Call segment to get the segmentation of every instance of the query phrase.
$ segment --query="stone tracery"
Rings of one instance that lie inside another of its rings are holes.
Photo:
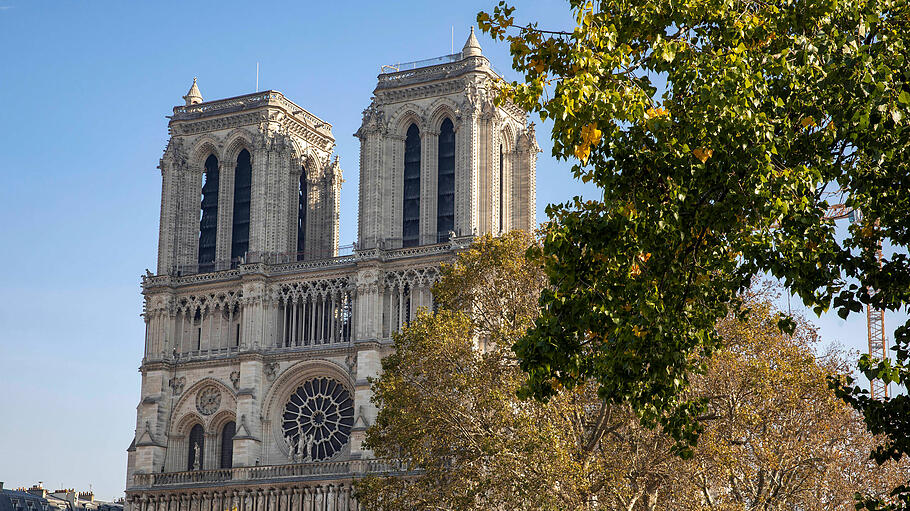
[[[319,345],[350,341],[352,332],[354,289],[352,282],[346,277],[333,278],[280,284],[275,292],[279,314],[278,320],[279,346],[287,347]]]
[[[331,378],[319,377],[306,381],[294,391],[284,406],[282,417],[282,430],[289,449],[289,457],[296,462],[322,461],[333,457],[346,445],[354,422],[353,400],[344,386]]]
[[[201,389],[197,392],[196,407],[199,412],[204,415],[212,415],[219,409],[221,402],[221,393],[218,388],[212,385],[210,385]]]

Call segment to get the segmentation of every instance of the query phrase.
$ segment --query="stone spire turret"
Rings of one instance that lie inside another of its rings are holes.
[[[198,78],[194,77],[192,85],[187,94],[182,98],[186,101],[186,106],[202,103],[203,102],[203,98],[199,89],[197,85],[197,79]]]
[[[481,56],[482,54],[481,48],[477,39],[475,36],[473,26],[471,28],[470,34],[463,48],[462,53],[462,58],[473,56]]]

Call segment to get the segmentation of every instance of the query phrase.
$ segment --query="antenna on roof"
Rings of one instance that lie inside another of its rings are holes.
[[[257,60],[256,67],[256,92],[258,92],[259,86],[259,63]]]
[[[451,36],[451,49],[450,53],[454,53],[454,25],[452,25]]]

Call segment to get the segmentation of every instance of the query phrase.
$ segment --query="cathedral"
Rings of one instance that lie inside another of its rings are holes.
[[[535,228],[535,165],[539,149],[525,111],[512,104],[494,104],[494,82],[498,78],[472,32],[461,52],[430,60],[383,68],[356,136],[360,140],[358,238],[351,254],[339,254],[339,195],[343,174],[334,149],[332,126],[274,90],[205,102],[196,81],[168,121],[169,141],[160,162],[162,185],[157,270],[143,276],[145,338],[135,436],[128,450],[126,504],[129,511],[350,511],[361,509],[352,494],[352,481],[369,474],[395,472],[395,467],[375,458],[360,445],[376,414],[367,378],[379,375],[381,358],[392,348],[392,335],[411,320],[419,308],[433,309],[431,290],[441,267],[478,235]]]

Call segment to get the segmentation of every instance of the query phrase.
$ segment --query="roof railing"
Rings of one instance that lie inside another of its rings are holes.
[[[462,59],[462,53],[460,52],[455,53],[438,57],[408,62],[389,65],[384,65],[380,66],[380,70],[381,74],[393,73],[449,63],[456,62]]]

